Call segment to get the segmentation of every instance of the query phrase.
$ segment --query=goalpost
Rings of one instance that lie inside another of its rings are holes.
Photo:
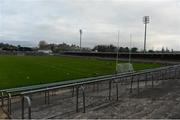
[[[132,64],[131,63],[131,48],[132,40],[132,36],[130,33],[130,41],[129,56],[129,62],[127,63],[118,63],[119,55],[119,30],[118,32],[118,44],[117,49],[116,64],[116,74],[121,73],[130,72],[134,72],[134,69]]]

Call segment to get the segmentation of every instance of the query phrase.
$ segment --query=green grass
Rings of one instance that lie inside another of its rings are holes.
[[[69,80],[88,77],[103,75],[110,74],[114,73],[115,67],[115,62],[113,61],[104,60],[100,60],[93,58],[71,57],[45,56],[0,56],[0,89],[16,87],[32,85],[37,84],[47,83],[61,81],[65,80]],[[150,68],[160,67],[160,65],[158,64],[150,64],[134,63],[133,65],[135,69],[136,70],[140,70]]]

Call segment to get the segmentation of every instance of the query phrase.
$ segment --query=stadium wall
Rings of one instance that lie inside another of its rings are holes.
[[[157,60],[167,60],[180,61],[180,53],[133,53],[131,54],[132,58],[139,59],[147,59],[147,60],[149,59],[154,60],[152,59]],[[83,56],[101,57],[106,58],[115,58],[117,55],[117,53],[107,52],[64,52],[61,54],[68,55]],[[127,58],[129,57],[129,53],[119,53],[119,58]]]

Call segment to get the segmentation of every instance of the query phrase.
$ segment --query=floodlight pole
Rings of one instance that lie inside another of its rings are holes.
[[[143,19],[143,23],[145,24],[145,28],[144,39],[144,54],[146,51],[146,35],[147,29],[147,25],[149,22],[149,16],[144,16]]]
[[[81,51],[81,46],[82,34],[82,30],[81,29],[79,30],[80,34],[80,49]]]
[[[145,24],[145,28],[144,39],[144,54],[146,51],[146,34],[147,24]]]

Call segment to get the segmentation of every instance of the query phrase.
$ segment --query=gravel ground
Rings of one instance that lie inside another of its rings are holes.
[[[4,112],[1,107],[0,110],[0,119],[7,119],[8,117]]]
[[[107,119],[118,118],[143,119],[165,119],[180,118],[180,113],[179,115],[180,107],[180,81],[178,80],[171,80],[173,81],[168,81],[162,84],[157,85],[156,88],[152,88],[144,89],[138,94],[134,93],[134,94],[129,95],[129,97],[121,97],[119,101],[115,101],[109,102],[109,104],[108,105],[100,106],[99,108],[90,110],[84,114],[81,113],[72,115],[72,116],[68,118],[102,118]],[[61,116],[59,116],[54,117],[57,118]]]

